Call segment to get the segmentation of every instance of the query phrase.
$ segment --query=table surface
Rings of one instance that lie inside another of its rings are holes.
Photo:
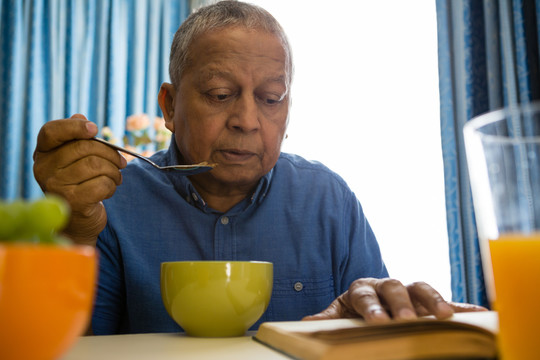
[[[60,360],[128,360],[150,359],[155,360],[178,359],[253,359],[259,360],[274,359],[291,359],[253,340],[251,333],[242,337],[220,338],[201,338],[189,337],[184,334],[164,333],[158,334],[151,334],[116,335],[102,336],[83,336],[68,350]]]

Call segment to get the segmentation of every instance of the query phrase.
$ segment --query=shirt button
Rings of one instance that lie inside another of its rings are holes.
[[[221,219],[221,223],[224,225],[227,225],[229,222],[229,218],[227,216],[223,216]]]
[[[298,292],[302,291],[303,289],[303,284],[300,282],[296,282],[294,285],[294,290]]]

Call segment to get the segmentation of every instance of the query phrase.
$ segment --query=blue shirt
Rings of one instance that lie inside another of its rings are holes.
[[[123,182],[112,198],[104,201],[108,218],[107,226],[99,236],[97,246],[100,252],[100,264],[98,290],[92,321],[94,334],[161,332],[178,332],[182,330],[168,315],[163,305],[160,293],[160,263],[167,261],[194,260],[249,260],[268,261],[274,263],[274,281],[271,301],[266,311],[253,328],[257,328],[261,321],[299,320],[304,316],[317,313],[324,309],[357,278],[388,276],[378,245],[358,200],[343,179],[320,163],[307,161],[299,156],[282,153],[273,169],[261,179],[253,194],[225,213],[218,212],[207,206],[188,178],[177,173],[159,171],[138,160],[133,160],[123,171]],[[178,152],[173,140],[169,150],[157,153],[152,158],[157,164],[168,165],[178,163]]]

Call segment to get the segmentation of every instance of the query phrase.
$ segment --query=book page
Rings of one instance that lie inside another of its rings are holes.
[[[346,359],[354,359],[361,353],[364,360],[377,359],[411,359],[442,356],[454,358],[469,356],[494,357],[496,353],[495,343],[498,324],[497,314],[493,312],[459,313],[446,320],[438,320],[431,316],[410,321],[395,321],[378,325],[369,325],[360,319],[344,319],[286,322],[269,322],[261,325],[255,339],[279,351],[304,359],[331,359],[335,358]]]

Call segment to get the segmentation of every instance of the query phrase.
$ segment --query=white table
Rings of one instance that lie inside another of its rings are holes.
[[[150,359],[155,360],[178,359],[232,359],[236,360],[245,359],[265,360],[270,359],[290,359],[285,356],[253,340],[250,334],[243,337],[221,338],[201,338],[189,337],[183,334],[157,334],[115,335],[103,336],[88,336],[80,337],[74,346],[59,360],[129,360]]]

